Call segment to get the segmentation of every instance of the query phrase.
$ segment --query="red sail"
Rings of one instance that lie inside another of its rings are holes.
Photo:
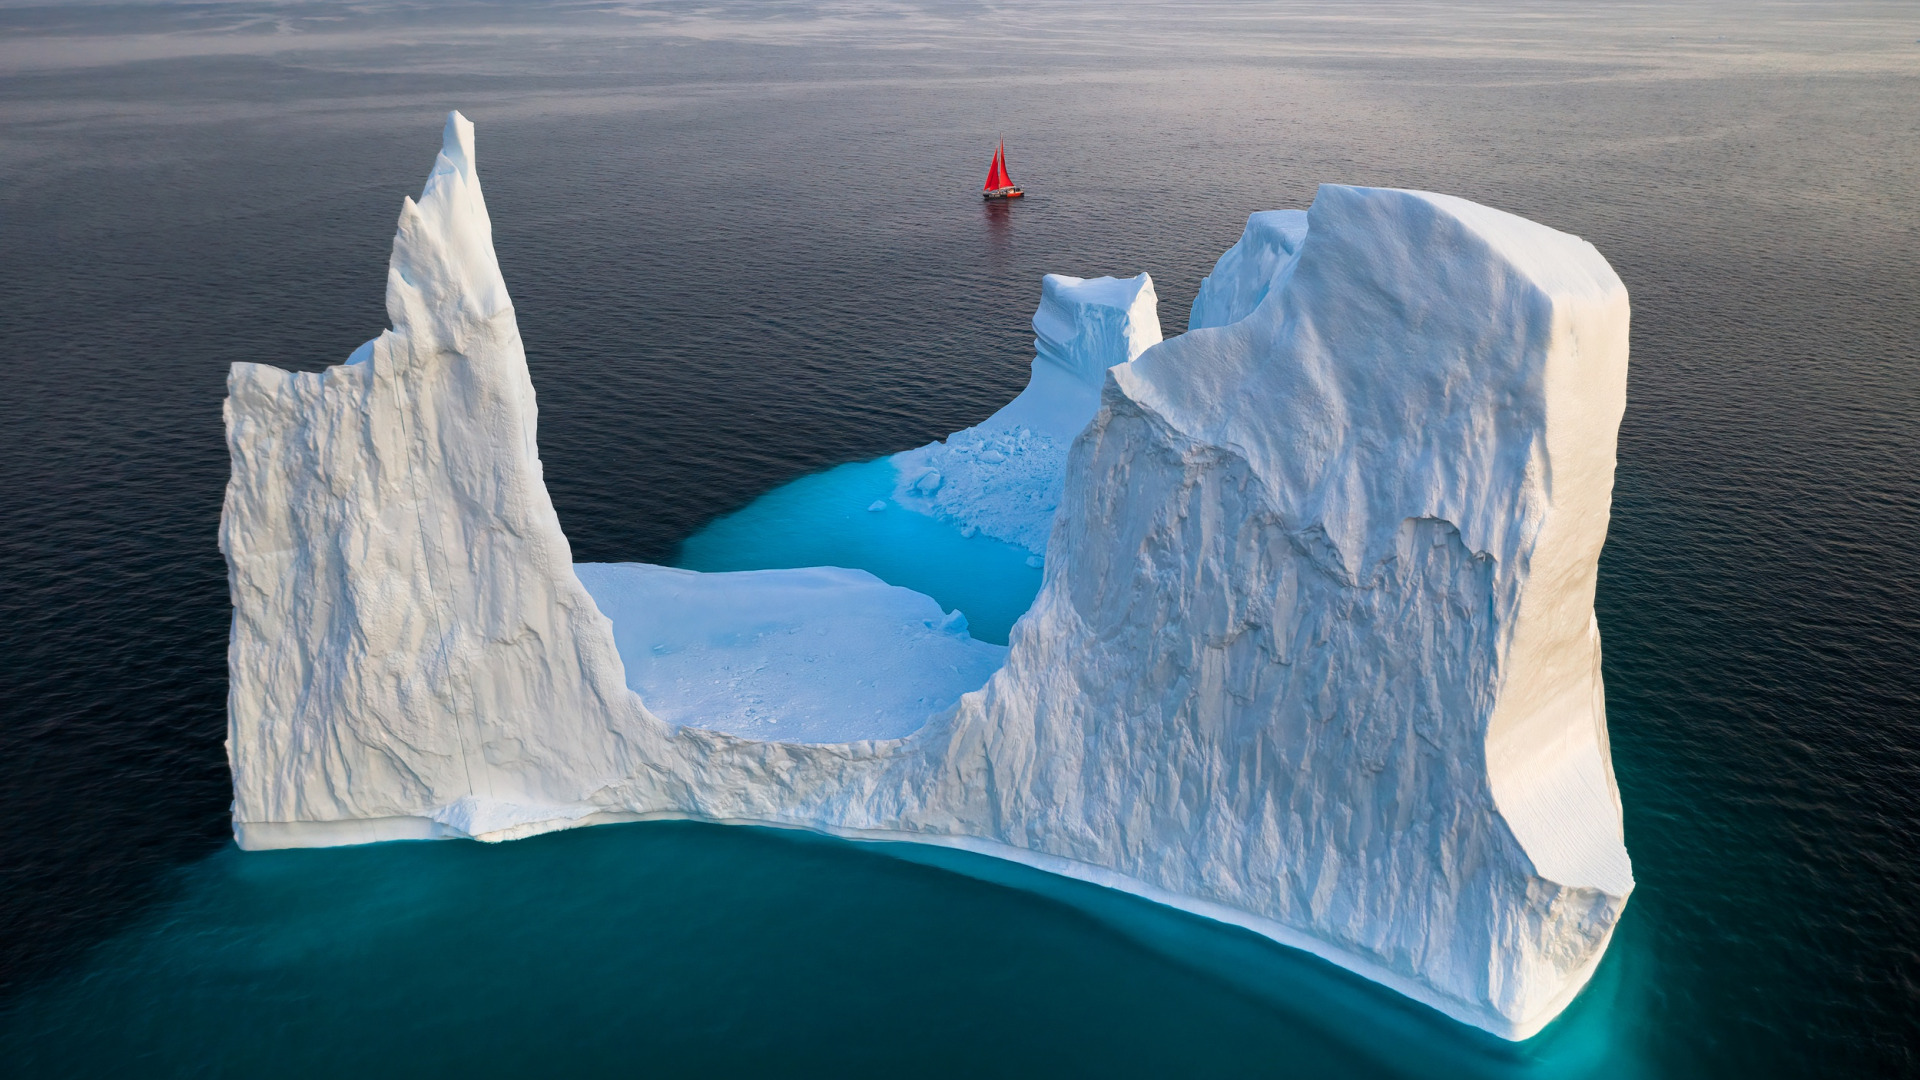
[[[988,191],[995,191],[1012,186],[1004,165],[1004,149],[1003,145],[996,149],[983,190]]]

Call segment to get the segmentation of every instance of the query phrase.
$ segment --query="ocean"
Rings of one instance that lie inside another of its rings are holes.
[[[0,3],[0,998],[0,1061],[12,1075],[703,1075],[1868,1076],[1920,1071],[1920,16],[1911,4],[1240,3],[624,2]],[[401,199],[419,191],[449,108],[472,117],[498,252],[528,349],[547,482],[578,561],[674,561],[701,531],[796,479],[918,445],[983,419],[1024,385],[1041,273],[1153,275],[1168,333],[1251,210],[1307,206],[1322,181],[1451,192],[1585,237],[1612,262],[1634,299],[1629,399],[1599,596],[1611,738],[1638,888],[1593,986],[1541,1037],[1513,1046],[1479,1035],[1298,953],[1135,900],[1003,868],[769,830],[661,823],[601,827],[494,846],[452,842],[246,854],[230,843],[225,738],[227,588],[216,536],[227,465],[219,408],[231,362],[320,369],[384,328],[385,261]],[[984,206],[975,191],[1000,138],[1025,200]]]

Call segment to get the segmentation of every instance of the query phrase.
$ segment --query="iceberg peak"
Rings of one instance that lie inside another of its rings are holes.
[[[441,148],[418,199],[405,199],[395,239],[388,280],[387,309],[396,329],[423,325],[423,320],[438,323],[443,331],[452,332],[458,322],[487,323],[510,311],[511,305],[494,250],[490,223],[475,162],[473,124],[457,111],[448,113]]]

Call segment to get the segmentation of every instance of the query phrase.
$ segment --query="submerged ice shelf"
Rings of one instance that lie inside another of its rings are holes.
[[[937,601],[847,568],[724,574],[620,564],[575,567],[540,475],[531,384],[474,165],[472,126],[455,113],[421,198],[404,203],[388,273],[389,329],[342,365],[313,375],[235,364],[225,410],[233,469],[220,529],[235,610],[230,650],[229,744],[236,839],[249,850],[435,836],[504,840],[596,822],[672,817],[775,825],[965,849],[1110,887],[1267,934],[1507,1039],[1529,1036],[1561,1011],[1595,970],[1633,886],[1607,746],[1593,595],[1625,390],[1627,294],[1602,257],[1580,239],[1446,195],[1324,186],[1309,211],[1256,215],[1204,285],[1189,332],[1161,343],[1148,279],[1047,279],[1030,392],[975,430],[818,482],[834,498],[893,482],[862,509],[770,500],[768,515],[839,516],[848,543],[875,545],[882,521],[979,562],[923,572],[935,598],[979,566],[1039,573],[1039,590],[1003,648],[974,639]]]
[[[1040,560],[1024,548],[981,534],[968,535],[950,522],[908,510],[892,500],[897,471],[891,459],[844,465],[803,477],[763,495],[739,511],[711,523],[684,543],[675,562],[679,567],[706,572],[832,566],[866,570],[885,582],[928,595],[944,609],[963,612],[975,638],[1004,646],[1015,622],[1030,606],[1041,582]]]

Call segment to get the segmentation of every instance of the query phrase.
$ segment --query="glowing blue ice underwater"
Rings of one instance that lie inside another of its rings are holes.
[[[1031,605],[1042,580],[1041,560],[1023,547],[979,533],[969,536],[951,523],[900,506],[893,497],[897,473],[891,458],[837,467],[801,478],[768,493],[734,514],[718,519],[684,543],[675,565],[704,572],[819,566],[834,566],[865,570],[886,582],[931,596],[944,610],[962,612],[973,638],[1005,646],[1013,625]]]

